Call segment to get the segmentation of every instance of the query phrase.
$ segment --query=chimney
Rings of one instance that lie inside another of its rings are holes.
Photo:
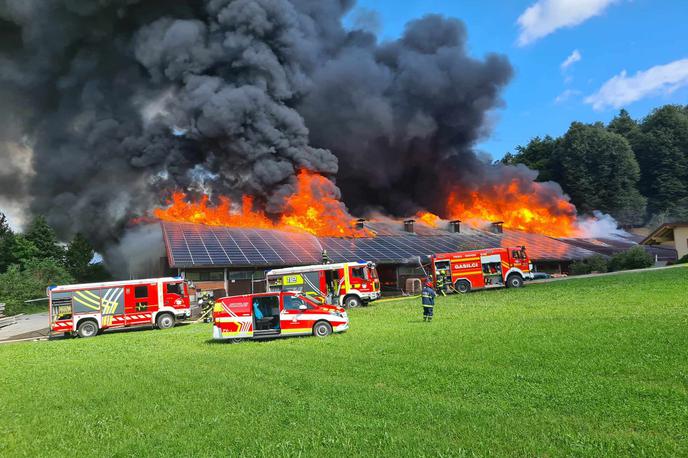
[[[355,229],[358,230],[362,230],[364,229],[364,225],[366,220],[362,218],[360,218],[356,220],[355,225]]]
[[[496,222],[492,222],[490,228],[490,232],[497,234],[502,234],[503,232],[503,221],[494,221]]]
[[[459,220],[453,220],[449,222],[449,232],[454,233],[460,233],[460,225],[461,221]]]
[[[414,233],[414,222],[416,222],[412,219],[409,219],[404,221],[404,231],[410,233]]]

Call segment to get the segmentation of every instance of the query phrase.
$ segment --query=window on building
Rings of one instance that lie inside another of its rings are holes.
[[[235,280],[250,280],[253,272],[251,271],[232,271],[228,272],[228,278],[230,281]]]
[[[193,270],[185,272],[185,276],[188,280],[196,282],[201,281],[224,281],[224,270]]]

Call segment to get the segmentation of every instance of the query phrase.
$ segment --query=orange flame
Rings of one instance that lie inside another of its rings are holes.
[[[224,196],[219,198],[219,204],[215,205],[209,204],[208,195],[195,202],[188,200],[184,192],[174,192],[167,208],[155,208],[152,214],[161,221],[189,222],[215,226],[280,229],[287,230],[302,230],[318,236],[349,237],[362,237],[371,235],[365,230],[355,230],[354,219],[348,212],[345,206],[338,198],[338,190],[330,180],[319,174],[303,170],[297,174],[296,192],[286,199],[285,210],[277,223],[263,211],[254,209],[253,197],[243,195],[241,207],[233,207],[230,199]]]
[[[419,211],[415,216],[416,219],[432,227],[437,228],[439,225],[441,218],[435,214],[425,211]]]
[[[503,227],[558,237],[572,236],[578,233],[576,213],[575,206],[561,196],[551,197],[551,192],[540,183],[535,182],[531,183],[524,189],[516,179],[512,182],[477,191],[462,192],[457,190],[450,193],[447,202],[447,212],[452,219],[460,219],[467,222],[474,220],[485,222],[503,221]]]

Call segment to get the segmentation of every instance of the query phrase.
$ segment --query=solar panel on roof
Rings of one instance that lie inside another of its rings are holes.
[[[321,262],[321,249],[327,249],[329,257],[335,262],[366,260],[381,262],[404,263],[410,258],[444,252],[462,251],[482,248],[525,245],[532,260],[569,260],[586,258],[593,255],[592,251],[541,235],[508,230],[499,235],[479,230],[471,230],[464,233],[446,233],[442,235],[420,235],[402,234],[353,239],[324,237],[319,239],[307,233],[274,230],[212,227],[186,223],[163,222],[162,226],[171,267],[226,266],[282,266],[312,264]]]
[[[288,232],[272,230],[214,227],[185,223],[162,222],[162,225],[170,263],[174,267],[210,266],[217,265],[221,266],[286,265],[293,265],[315,263],[319,261],[321,249],[319,241],[313,236],[306,233]]]

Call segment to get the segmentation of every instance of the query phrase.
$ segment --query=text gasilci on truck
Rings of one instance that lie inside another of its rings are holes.
[[[451,286],[457,291],[463,293],[478,289],[508,287],[521,287],[525,279],[533,279],[532,266],[524,246],[518,247],[495,248],[447,253],[438,253],[430,257],[430,273],[435,286],[440,285]]]

